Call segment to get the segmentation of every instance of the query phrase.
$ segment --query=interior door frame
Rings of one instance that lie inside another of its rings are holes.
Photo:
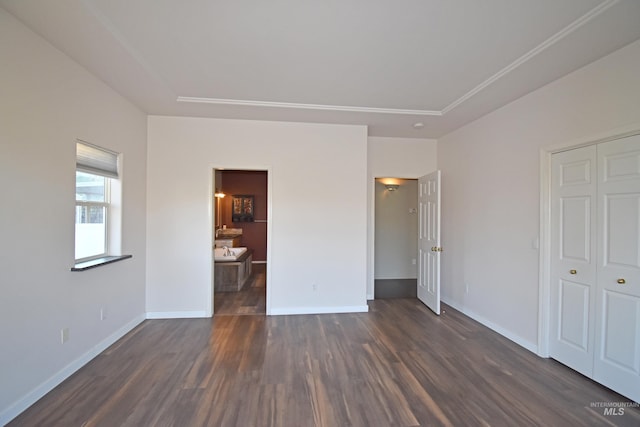
[[[271,266],[272,258],[271,248],[272,228],[273,219],[272,212],[273,183],[272,174],[273,172],[271,166],[245,166],[239,167],[236,165],[209,165],[209,185],[208,189],[209,201],[209,218],[207,230],[210,239],[209,250],[210,252],[214,245],[215,201],[214,192],[216,187],[215,178],[215,171],[217,170],[263,171],[267,173],[267,232],[266,289],[266,316],[271,315],[271,299],[273,284],[271,278],[272,270]],[[209,255],[210,265],[210,286],[207,287],[207,300],[206,313],[209,318],[215,316],[214,307],[214,293],[215,264],[211,251]]]
[[[580,138],[540,149],[540,187],[539,260],[539,287],[538,320],[537,355],[546,358],[550,357],[549,346],[550,331],[551,283],[551,159],[553,154],[573,149],[597,144],[635,135],[640,135],[640,122],[617,128],[585,138]]]
[[[366,296],[367,300],[375,300],[375,207],[376,195],[375,184],[377,179],[392,178],[406,180],[418,180],[419,176],[396,174],[373,176],[370,175],[368,181],[368,195],[367,200],[368,210],[367,233],[367,269]],[[418,199],[418,194],[416,194],[416,203]],[[418,252],[416,252],[416,259],[417,261]]]

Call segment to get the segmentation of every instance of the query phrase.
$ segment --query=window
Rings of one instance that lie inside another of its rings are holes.
[[[107,229],[109,205],[109,179],[98,175],[90,174],[76,170],[76,203],[75,226],[75,260],[82,260],[106,255],[108,238]]]
[[[113,196],[118,196],[119,183],[118,176],[118,154],[78,140],[76,147],[76,181],[75,226],[75,257],[76,263],[88,260],[104,257],[119,250],[119,239],[116,235],[114,228],[119,228],[119,218],[115,218],[120,209],[114,209],[120,202]]]

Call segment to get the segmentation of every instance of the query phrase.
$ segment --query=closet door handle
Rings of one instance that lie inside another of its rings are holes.
[[[623,278],[621,278],[617,280],[617,283],[620,284],[625,284],[626,282],[627,281]]]
[[[573,269],[568,272],[573,275],[577,274],[577,270]]]

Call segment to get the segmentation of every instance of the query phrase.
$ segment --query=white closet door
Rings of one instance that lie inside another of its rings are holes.
[[[598,228],[598,265],[596,322],[596,349],[593,379],[640,403],[640,136],[634,136],[598,145],[598,215],[600,224]]]
[[[593,372],[596,266],[595,260],[596,228],[596,146],[591,146],[552,155],[551,209],[551,231],[552,235],[550,337],[550,353],[553,358],[591,378]]]

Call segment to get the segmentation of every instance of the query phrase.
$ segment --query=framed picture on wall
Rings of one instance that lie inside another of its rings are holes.
[[[254,222],[254,195],[232,195],[232,222]]]

